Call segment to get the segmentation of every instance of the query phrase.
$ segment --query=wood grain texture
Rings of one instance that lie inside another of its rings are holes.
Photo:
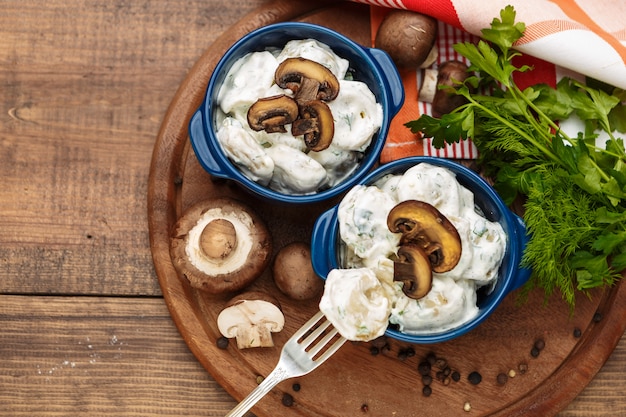
[[[0,296],[0,355],[2,362],[0,377],[0,415],[10,417],[63,416],[77,415],[98,416],[222,416],[232,407],[233,402],[197,362],[184,343],[169,317],[169,313],[161,299],[70,297]]]
[[[195,358],[172,320],[155,273],[149,239],[147,212],[148,179],[155,142],[171,102],[204,52],[241,19],[261,6],[269,22],[277,11],[267,12],[267,0],[112,1],[4,0],[0,6],[0,248],[0,417],[97,416],[222,416],[236,403]],[[559,417],[595,417],[626,414],[626,340],[624,336],[599,373]],[[338,14],[332,18],[333,24],[346,18]],[[301,2],[300,8],[311,7],[311,2]]]
[[[110,2],[54,1],[47,2],[4,1],[0,13],[0,73],[2,77],[0,111],[1,137],[0,166],[3,224],[0,230],[2,268],[0,290],[5,293],[112,294],[135,294],[158,295],[160,290],[152,272],[146,220],[147,179],[154,140],[164,114],[177,88],[206,46],[249,11],[264,2],[244,1],[214,2],[192,1],[181,4],[171,1]]]

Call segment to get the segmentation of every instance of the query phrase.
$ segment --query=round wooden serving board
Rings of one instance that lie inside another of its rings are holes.
[[[259,416],[303,416],[332,417],[361,415],[394,417],[429,416],[549,416],[558,413],[588,384],[617,344],[626,327],[626,285],[618,284],[609,291],[594,292],[592,298],[579,297],[574,315],[558,297],[544,305],[543,294],[533,293],[527,302],[520,305],[514,293],[479,329],[453,341],[435,345],[416,346],[390,341],[389,350],[374,356],[369,343],[347,344],[329,361],[309,375],[281,383],[252,410]],[[317,310],[317,301],[294,302],[281,295],[272,282],[270,269],[253,285],[276,295],[282,304],[287,323],[285,329],[274,337],[275,348],[238,350],[233,342],[226,351],[216,348],[216,316],[227,301],[226,297],[212,297],[193,289],[177,276],[169,254],[170,229],[183,211],[199,200],[221,196],[234,197],[251,205],[267,223],[272,233],[275,251],[293,241],[309,241],[311,228],[317,215],[332,204],[303,208],[274,206],[257,200],[228,181],[212,179],[199,165],[189,144],[187,129],[189,120],[202,101],[208,79],[219,58],[231,44],[246,33],[260,26],[287,20],[304,20],[329,26],[366,45],[370,42],[369,10],[366,6],[350,3],[331,4],[286,0],[273,2],[244,17],[207,48],[179,89],[166,115],[155,145],[149,181],[148,206],[151,246],[156,271],[168,308],[186,343],[209,373],[238,401],[246,396],[257,384],[257,375],[266,376],[277,362],[281,346],[297,328]],[[422,396],[423,385],[416,366],[431,352],[447,360],[448,365],[461,374],[461,379],[448,385],[434,380],[430,397]],[[545,347],[536,358],[530,352],[537,338],[545,341]],[[497,375],[516,370],[516,376],[502,385],[497,383]],[[473,386],[466,377],[474,370],[482,375],[482,383]],[[296,400],[292,407],[284,407],[280,401],[286,391]],[[302,387],[297,393],[291,386],[295,381]],[[471,412],[463,412],[464,404],[470,402]],[[575,328],[583,331],[578,338],[574,334]],[[416,355],[398,355],[408,350]],[[520,372],[520,363],[528,368]]]

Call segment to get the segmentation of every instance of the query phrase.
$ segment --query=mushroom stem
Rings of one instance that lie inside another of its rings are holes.
[[[303,78],[300,84],[299,88],[294,96],[294,98],[299,105],[301,106],[310,101],[317,99],[318,92],[320,88],[320,82],[314,79],[310,78]]]
[[[403,293],[412,299],[419,299],[427,295],[432,287],[432,270],[427,256],[419,246],[410,244],[400,246],[398,253],[398,259],[394,263],[394,281],[403,282]]]
[[[199,243],[201,251],[204,255],[211,259],[224,259],[228,257],[237,246],[237,238],[236,231],[233,224],[227,220],[222,218],[213,220],[207,224],[201,234]]]
[[[238,348],[241,349],[256,347],[273,347],[274,345],[271,331],[272,323],[261,322],[256,324],[245,327],[241,326],[237,327],[236,339]]]

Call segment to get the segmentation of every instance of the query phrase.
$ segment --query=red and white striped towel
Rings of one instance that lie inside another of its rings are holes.
[[[463,41],[477,41],[481,30],[489,26],[494,17],[498,17],[501,9],[510,4],[516,8],[517,20],[526,23],[526,33],[514,46],[524,54],[524,63],[534,66],[534,70],[518,76],[515,81],[522,87],[542,82],[553,84],[564,75],[581,79],[588,76],[626,90],[626,1],[620,0],[493,0],[486,2],[477,2],[473,0],[352,0],[371,5],[372,39],[385,14],[394,8],[412,10],[432,16],[440,21],[438,44],[440,56],[438,62],[459,58],[452,48],[453,44]],[[472,159],[477,156],[476,150],[471,143],[461,143],[442,149],[434,149],[428,140],[420,140],[404,126],[405,122],[418,118],[420,114],[429,113],[429,106],[418,101],[419,75],[412,71],[401,71],[405,86],[406,96],[405,105],[393,121],[385,148],[380,158],[383,163],[406,156],[417,155],[431,155],[452,158]]]

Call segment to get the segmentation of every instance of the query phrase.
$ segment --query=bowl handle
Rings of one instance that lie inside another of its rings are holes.
[[[513,214],[515,222],[514,226],[516,230],[518,238],[518,244],[520,248],[520,253],[523,254],[527,244],[528,240],[528,236],[525,224],[523,220],[519,215]],[[517,269],[517,270],[512,280],[512,284],[510,288],[510,291],[517,289],[527,282],[531,275],[532,271],[530,268],[525,268],[521,267]]]
[[[369,48],[368,50],[373,59],[377,62],[382,72],[386,77],[387,85],[391,94],[390,105],[390,114],[394,115],[399,111],[403,104],[405,99],[404,88],[401,77],[397,69],[397,68],[388,54],[382,50],[374,48]]]
[[[219,177],[225,177],[227,176],[223,171],[211,152],[208,145],[208,141],[205,134],[202,117],[202,108],[200,108],[193,115],[189,124],[189,134],[191,139],[191,143],[198,160],[206,171],[212,175]]]
[[[327,275],[334,267],[332,260],[335,255],[335,250],[334,245],[329,244],[330,239],[334,230],[333,226],[336,220],[336,208],[333,207],[320,215],[315,222],[312,233],[311,242],[311,255],[312,265],[315,273],[325,280]]]

